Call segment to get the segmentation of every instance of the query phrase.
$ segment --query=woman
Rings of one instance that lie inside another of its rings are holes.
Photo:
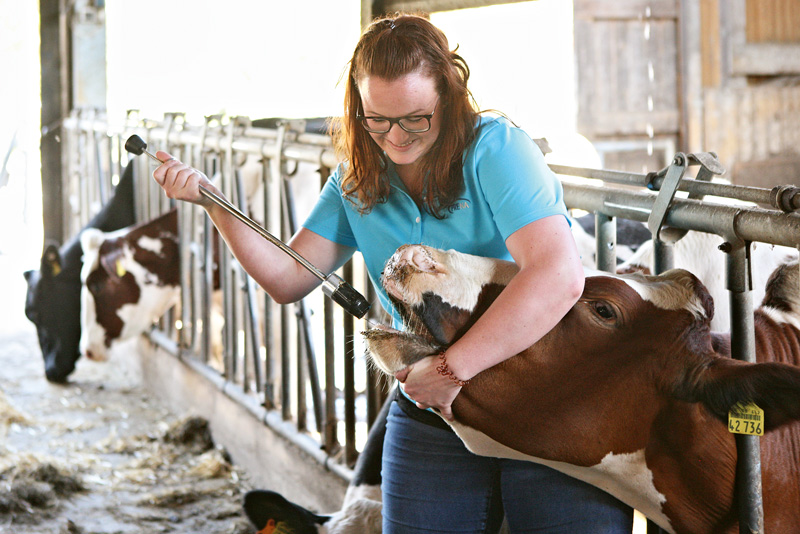
[[[416,243],[516,261],[521,270],[480,320],[447,351],[444,369],[437,370],[440,360],[432,356],[397,374],[404,391],[390,409],[384,446],[382,477],[384,532],[495,532],[506,515],[511,532],[631,533],[632,509],[597,489],[545,467],[526,462],[477,457],[428,409],[435,409],[450,420],[453,400],[473,376],[529,347],[554,326],[574,304],[583,290],[583,271],[566,216],[561,187],[530,138],[503,118],[483,117],[476,110],[467,87],[469,70],[462,58],[450,50],[445,35],[423,17],[405,15],[375,21],[363,34],[351,58],[343,117],[333,132],[343,162],[329,178],[313,211],[289,245],[325,273],[334,271],[359,250],[385,309],[401,324],[379,282],[384,263],[401,244]],[[199,195],[198,184],[214,188],[203,174],[172,158],[153,173],[169,197],[202,204],[245,270],[277,301],[285,304],[302,298],[318,285],[318,279],[220,208]],[[172,156],[162,151],[157,156],[165,161]]]

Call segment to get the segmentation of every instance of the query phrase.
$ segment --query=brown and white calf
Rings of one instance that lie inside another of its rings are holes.
[[[180,261],[177,230],[177,213],[174,209],[150,221],[111,233],[91,229],[85,230],[81,236],[83,255],[81,299],[81,324],[80,353],[91,359],[104,361],[114,346],[143,332],[178,301],[180,288]]]
[[[588,276],[582,297],[555,328],[529,349],[475,376],[453,401],[454,430],[471,450],[482,455],[522,459],[544,464],[602,488],[637,509],[670,533],[738,533],[735,493],[736,444],[726,425],[728,411],[737,401],[753,401],[765,411],[765,434],[761,439],[765,532],[800,532],[800,335],[800,304],[797,262],[779,268],[769,283],[764,303],[755,313],[757,365],[730,359],[728,337],[711,333],[708,326],[713,313],[713,301],[700,281],[687,271],[675,269],[656,277],[641,275]],[[400,248],[387,264],[382,282],[407,322],[408,333],[378,327],[364,333],[372,359],[388,375],[451,344],[485,310],[516,272],[515,264],[414,245]]]

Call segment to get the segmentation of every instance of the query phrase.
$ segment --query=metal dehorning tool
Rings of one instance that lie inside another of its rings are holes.
[[[259,224],[226,200],[200,185],[199,190],[201,194],[225,210],[255,231],[294,259],[314,275],[322,281],[323,293],[329,297],[346,311],[356,317],[361,319],[367,312],[371,306],[367,300],[350,285],[334,273],[326,275],[316,267],[287,245],[271,234]],[[147,150],[147,145],[142,138],[134,134],[128,138],[125,144],[125,150],[135,155],[145,154],[160,164],[165,163]]]

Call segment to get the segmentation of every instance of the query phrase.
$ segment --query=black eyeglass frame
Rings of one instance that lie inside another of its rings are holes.
[[[389,133],[394,124],[397,124],[400,128],[408,133],[424,133],[430,131],[432,125],[431,120],[434,115],[439,103],[438,98],[433,110],[430,114],[418,115],[409,115],[401,117],[392,118],[377,116],[365,116],[357,113],[356,118],[365,130],[371,133],[378,133],[382,134]],[[401,121],[408,120],[417,120],[419,119],[426,119],[427,123],[427,128],[423,129],[411,129],[404,127]],[[389,122],[389,127],[385,130],[376,130],[368,127],[365,121],[369,119]]]

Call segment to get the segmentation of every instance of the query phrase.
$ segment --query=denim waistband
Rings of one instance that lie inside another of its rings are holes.
[[[395,400],[406,415],[415,420],[424,424],[453,432],[452,428],[438,415],[432,411],[418,408],[414,402],[406,396],[399,386],[395,388]]]

